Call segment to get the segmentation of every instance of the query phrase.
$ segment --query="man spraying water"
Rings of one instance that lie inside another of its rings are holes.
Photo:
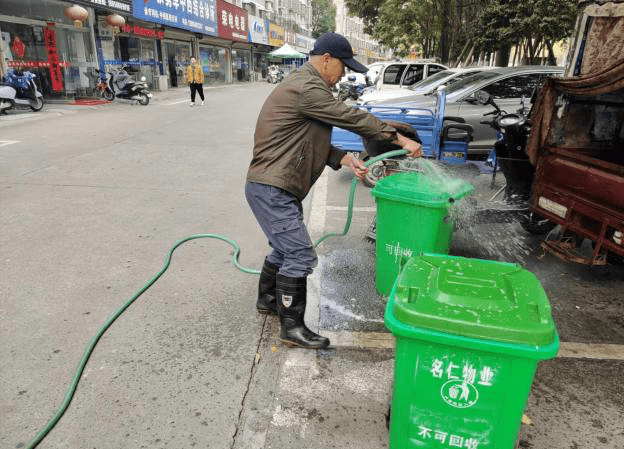
[[[364,111],[352,108],[334,98],[331,89],[345,74],[345,66],[362,74],[368,69],[353,58],[352,48],[347,39],[337,33],[326,33],[316,40],[309,62],[293,73],[274,89],[264,104],[256,124],[253,155],[248,172],[245,190],[247,200],[272,249],[266,258],[260,276],[257,307],[259,313],[276,313],[280,316],[282,342],[286,345],[308,348],[325,348],[330,344],[329,340],[309,330],[304,322],[306,304],[307,278],[317,263],[316,253],[303,221],[302,201],[327,165],[335,170],[347,165],[360,180],[368,171],[363,163],[351,154],[339,150],[330,144],[332,127],[337,126],[355,132],[366,138],[374,138],[396,143],[405,149],[410,157],[422,157],[422,148],[420,144],[398,133],[396,129]]]

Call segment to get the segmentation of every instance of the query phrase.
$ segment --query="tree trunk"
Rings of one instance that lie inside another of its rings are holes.
[[[469,65],[473,57],[475,47],[474,44],[470,47],[470,50],[467,55],[462,65],[465,67]]]
[[[510,49],[511,47],[509,43],[502,43],[498,49],[496,53],[496,58],[495,65],[499,67],[505,67],[509,65],[510,53]]]
[[[449,0],[443,0],[442,8],[441,27],[441,35],[439,41],[439,55],[441,59],[442,63],[447,63],[449,58],[449,41],[448,36],[450,31],[449,26],[450,4]]]
[[[453,67],[457,67],[462,63],[462,59],[464,56],[469,47],[470,43],[469,39],[465,44],[457,58]]]
[[[555,66],[557,65],[557,61],[555,56],[554,53],[552,45],[552,41],[548,40],[547,39],[546,44],[546,45],[548,49],[548,64],[551,65]]]

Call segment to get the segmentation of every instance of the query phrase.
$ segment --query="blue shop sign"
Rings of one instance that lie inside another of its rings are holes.
[[[216,0],[133,0],[133,16],[139,19],[214,36],[218,36],[218,27],[216,17]]]

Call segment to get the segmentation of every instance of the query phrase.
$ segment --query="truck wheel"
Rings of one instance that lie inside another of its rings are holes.
[[[536,235],[545,234],[552,230],[557,225],[549,220],[536,213],[531,212],[527,215],[523,215],[520,220],[520,223],[524,230],[532,234]]]

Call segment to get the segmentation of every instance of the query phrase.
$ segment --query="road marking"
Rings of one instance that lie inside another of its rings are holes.
[[[0,140],[0,147],[1,147],[17,143],[21,142],[19,141],[6,141]]]
[[[186,99],[170,103],[168,103],[164,104],[168,106],[172,105],[181,104],[181,103],[190,102],[190,100],[191,99],[187,98]]]
[[[321,334],[329,338],[333,346],[340,347],[354,347],[370,349],[393,349],[395,344],[394,336],[390,333],[372,332],[358,332],[340,331],[336,332],[321,330]],[[624,345],[610,344],[594,344],[584,343],[561,342],[557,358],[599,359],[600,360],[624,360]]]

